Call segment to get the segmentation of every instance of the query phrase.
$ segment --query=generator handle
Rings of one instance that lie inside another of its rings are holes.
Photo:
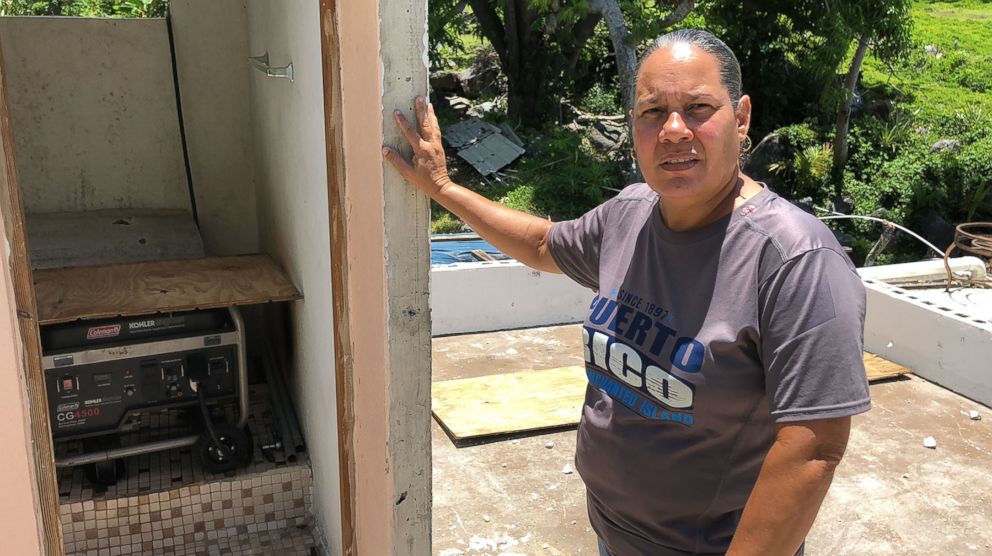
[[[230,306],[228,309],[235,324],[239,339],[237,347],[239,396],[238,394],[239,410],[239,417],[235,426],[242,430],[247,424],[249,412],[247,367],[247,359],[245,333],[245,323],[238,306]]]
[[[201,436],[197,435],[188,436],[171,439],[149,442],[131,446],[95,451],[75,456],[56,458],[55,464],[57,468],[72,467],[107,461],[166,450],[191,446],[195,445]]]

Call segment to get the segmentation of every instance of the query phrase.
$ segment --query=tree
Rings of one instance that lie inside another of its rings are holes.
[[[622,9],[619,0],[589,0],[589,13],[600,15],[608,27],[618,70],[621,96],[621,103],[628,121],[633,105],[637,63],[637,53]],[[677,6],[658,23],[657,29],[661,32],[684,20],[695,6],[695,0],[678,0]]]
[[[561,90],[550,90],[552,81],[569,82],[574,78],[583,52],[601,21],[608,27],[620,78],[622,104],[629,109],[636,61],[636,47],[647,33],[654,34],[682,20],[695,4],[694,0],[674,0],[675,7],[671,11],[658,5],[674,3],[669,0],[586,0],[574,1],[546,0],[433,0],[431,15],[431,39],[455,45],[450,29],[465,22],[451,15],[461,13],[461,4],[470,6],[477,32],[491,44],[497,55],[508,85],[508,115],[513,120],[538,123],[556,111],[546,109],[556,101]]]
[[[842,26],[850,33],[857,45],[843,83],[842,98],[837,110],[833,148],[832,180],[834,185],[834,195],[839,200],[843,194],[843,173],[848,157],[848,135],[851,111],[856,87],[865,55],[870,47],[875,56],[884,61],[891,61],[905,53],[910,47],[911,24],[909,0],[876,0],[872,2],[863,2],[859,0],[835,3]]]

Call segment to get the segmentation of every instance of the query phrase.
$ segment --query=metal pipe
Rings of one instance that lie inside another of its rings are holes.
[[[894,223],[890,221],[879,218],[859,215],[845,215],[828,211],[832,213],[831,215],[817,217],[821,220],[844,219],[858,219],[877,222],[892,226],[919,240],[927,246],[937,254],[939,258],[944,259],[944,252],[919,235],[908,229],[900,225]]]
[[[279,392],[280,397],[284,406],[287,423],[290,429],[293,450],[298,453],[305,451],[305,442],[299,426],[289,393],[281,371],[275,373],[275,385]],[[274,346],[270,338],[268,345],[268,351],[273,359],[273,362],[277,361]]]
[[[272,353],[271,341],[267,341],[264,350],[264,362],[263,366],[269,388],[269,392],[272,403],[273,415],[279,430],[280,439],[284,455],[288,458],[290,454],[289,448],[294,442],[289,426],[289,418],[287,415],[287,409],[284,402],[281,398],[281,394],[276,383],[276,374],[275,359]]]
[[[247,423],[249,410],[247,368],[246,340],[245,339],[245,324],[239,309],[235,306],[230,306],[229,310],[236,327],[239,340],[237,347],[239,391],[239,418],[236,425],[239,429],[243,429]]]
[[[148,442],[132,446],[101,450],[75,456],[55,459],[56,468],[71,467],[123,458],[155,452],[191,446],[195,445],[199,439],[201,435],[192,435],[179,438]]]

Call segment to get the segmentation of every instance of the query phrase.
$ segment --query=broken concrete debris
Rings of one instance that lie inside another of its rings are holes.
[[[931,449],[935,449],[937,446],[937,441],[933,436],[929,436],[923,439],[923,443],[924,447]]]
[[[972,410],[969,413],[969,415],[970,419],[974,421],[978,421],[982,418],[981,414],[978,411]]]
[[[574,470],[570,464],[566,464],[562,469],[562,473],[566,475],[568,475],[572,474]]]
[[[554,441],[549,441],[545,444],[545,448],[549,449],[553,449],[555,446],[555,445]]]

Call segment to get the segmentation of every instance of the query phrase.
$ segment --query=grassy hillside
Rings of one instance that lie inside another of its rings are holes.
[[[915,49],[906,62],[895,68],[890,68],[869,57],[865,65],[864,80],[865,85],[893,84],[904,94],[903,105],[919,111],[919,119],[934,120],[954,115],[958,111],[966,111],[981,108],[992,111],[992,3],[988,0],[961,0],[953,2],[939,2],[921,1],[915,4],[913,11]],[[926,44],[936,47],[942,56],[938,58],[924,51]]]

